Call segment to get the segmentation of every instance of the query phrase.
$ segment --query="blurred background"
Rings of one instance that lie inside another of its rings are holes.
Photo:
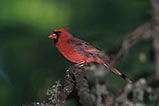
[[[147,21],[151,20],[151,4],[149,0],[28,0],[0,0],[0,105],[3,106],[13,106],[13,105],[29,103],[33,101],[39,100],[45,97],[47,88],[51,85],[57,80],[62,81],[64,80],[65,70],[72,64],[61,55],[56,48],[52,40],[48,38],[48,35],[53,32],[54,29],[63,28],[71,28],[70,32],[75,36],[81,39],[85,40],[99,48],[105,52],[118,50],[123,39],[129,34],[138,26],[146,22]],[[154,69],[153,55],[152,46],[152,40],[141,41],[138,46],[134,46],[130,51],[129,55],[117,64],[117,67],[124,73],[130,77],[130,79],[136,80],[139,77],[147,77],[146,75],[153,77]],[[117,87],[119,92],[125,84],[125,82],[115,75],[111,73],[106,81],[110,87]]]

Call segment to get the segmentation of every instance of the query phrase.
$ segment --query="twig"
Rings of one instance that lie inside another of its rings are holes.
[[[159,82],[159,0],[151,0],[152,4],[152,14],[153,12],[152,17],[152,25],[153,31],[152,29],[153,33],[152,31],[153,35],[153,43],[155,54],[155,58],[156,66],[155,64],[156,68],[156,75],[155,73],[156,80],[158,80]]]
[[[117,106],[120,104],[126,106],[124,105],[129,106],[146,106],[145,102],[143,101],[148,100],[152,101],[154,100],[155,102],[156,98],[153,97],[153,93],[154,93],[152,88],[149,86],[144,78],[142,78],[137,81],[135,82],[134,83],[136,87],[135,88],[129,84],[125,87],[120,95],[116,97],[116,101],[115,102]],[[147,95],[146,97],[144,96]],[[131,98],[130,96],[131,94]]]
[[[130,48],[132,47],[139,42],[144,34],[144,33],[152,31],[151,30],[151,24],[148,22],[144,24],[135,29],[135,31],[133,32],[123,41],[120,49],[115,56],[114,55],[112,61],[111,59],[111,64],[114,65],[123,57],[128,54]]]
[[[112,57],[111,61],[110,59],[110,64],[113,66],[117,64],[118,61],[119,63],[119,60],[128,55],[129,49],[130,49],[140,41],[144,38],[152,38],[151,37],[151,29],[152,29],[151,27],[151,23],[147,22],[146,23],[138,27],[129,35],[128,36],[125,40],[124,39],[121,45],[121,47],[117,53],[113,56]],[[101,77],[101,79],[105,80],[109,73],[109,71],[105,71]],[[147,36],[147,34],[149,34],[148,37]]]

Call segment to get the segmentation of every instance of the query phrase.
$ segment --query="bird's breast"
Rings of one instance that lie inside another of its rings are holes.
[[[87,59],[87,57],[79,50],[77,49],[79,48],[72,45],[70,45],[67,41],[63,41],[61,42],[60,40],[59,43],[58,41],[56,45],[61,54],[66,58],[72,62],[76,63],[80,63]]]

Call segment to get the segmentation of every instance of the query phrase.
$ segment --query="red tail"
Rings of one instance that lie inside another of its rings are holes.
[[[115,68],[111,66],[108,62],[104,61],[103,64],[112,71],[116,74],[123,78],[123,79],[127,81],[127,82],[132,84],[132,82],[127,76],[120,72]]]

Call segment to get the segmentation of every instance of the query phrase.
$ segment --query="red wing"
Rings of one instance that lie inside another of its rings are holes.
[[[94,54],[99,53],[99,50],[90,45],[88,46],[85,48],[84,47],[84,51],[91,53],[96,53]]]
[[[70,39],[66,42],[68,43],[74,48],[78,50],[81,50],[88,53],[92,53],[96,54],[100,52],[100,51],[88,43],[82,40],[75,38],[71,38],[73,39]]]

